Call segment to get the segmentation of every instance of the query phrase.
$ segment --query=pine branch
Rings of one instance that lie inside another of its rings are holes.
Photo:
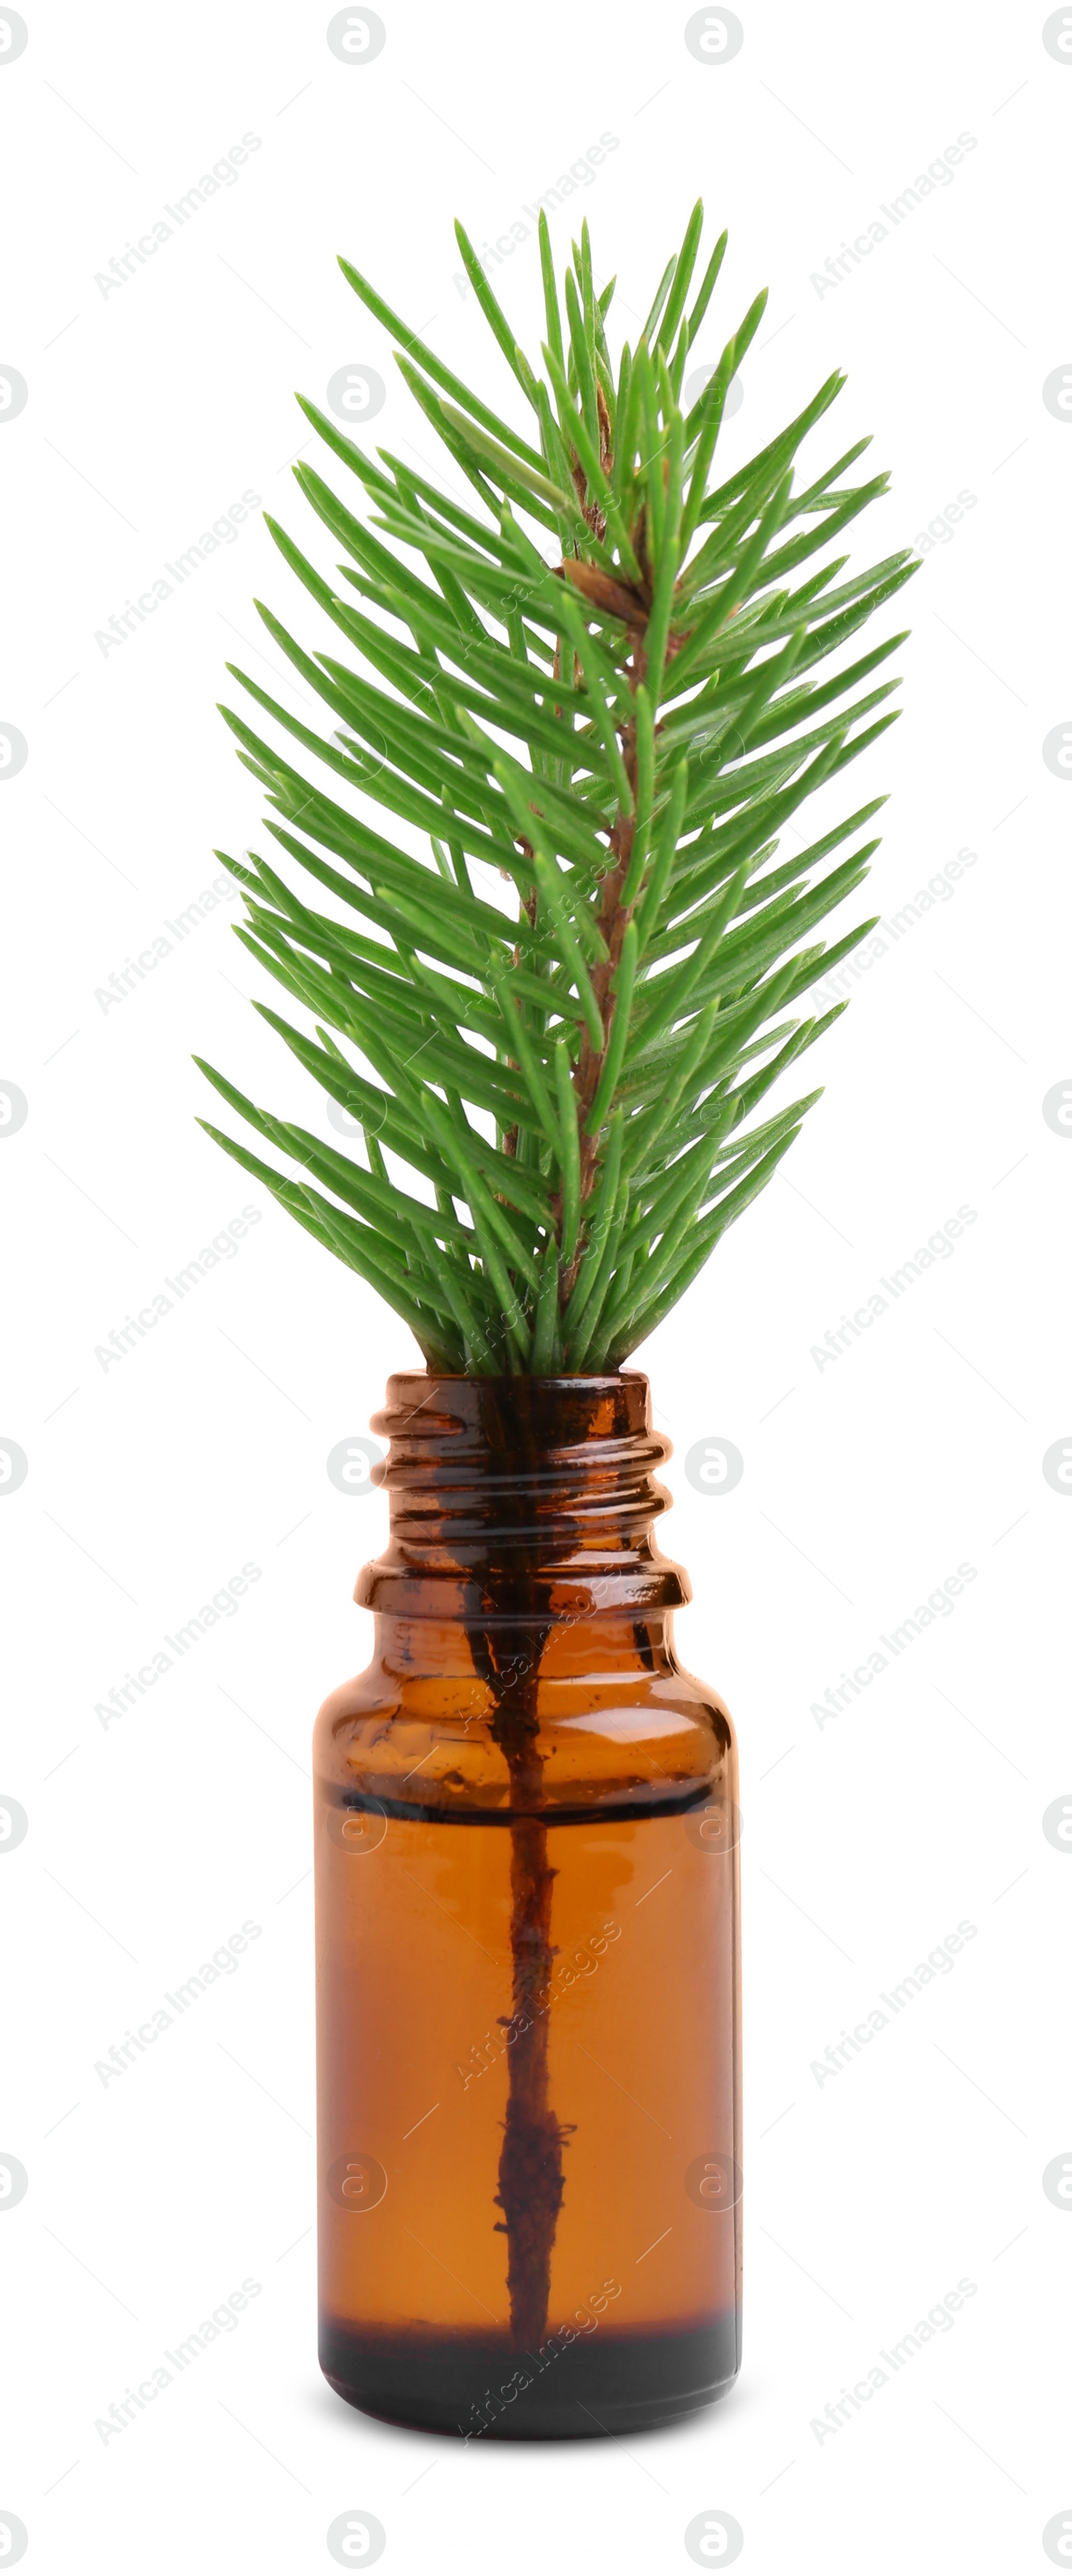
[[[847,658],[860,629],[918,569],[904,549],[841,581],[848,558],[825,550],[887,486],[884,474],[846,481],[868,441],[801,480],[797,454],[843,387],[837,373],[764,449],[712,486],[727,390],[757,329],[765,298],[755,298],[691,412],[681,410],[683,373],[724,261],[723,234],[688,310],[703,229],[697,205],[634,345],[613,362],[605,328],[613,286],[596,295],[587,225],[559,289],[543,216],[539,240],[547,323],[541,375],[521,349],[462,226],[455,227],[465,270],[527,418],[524,432],[468,388],[345,260],[343,276],[395,339],[401,376],[470,489],[467,503],[385,447],[372,457],[308,400],[301,407],[324,448],[354,479],[346,498],[304,461],[297,484],[345,561],[321,569],[269,518],[279,554],[328,629],[308,648],[270,607],[256,604],[273,645],[329,720],[321,730],[235,665],[232,675],[272,727],[322,766],[311,778],[227,708],[242,760],[264,788],[279,864],[220,855],[246,895],[238,936],[309,1026],[256,1004],[308,1078],[361,1124],[357,1151],[258,1106],[212,1067],[201,1068],[231,1110],[297,1177],[206,1127],[312,1236],[393,1304],[434,1368],[471,1374],[613,1370],[669,1312],[725,1232],[773,1176],[819,1091],[752,1121],[760,1103],[840,1012],[801,1018],[796,1004],[873,926],[860,923],[829,945],[811,936],[863,881],[875,839],[824,865],[871,820],[880,797],[783,856],[779,836],[801,806],[886,729],[893,680],[867,686],[905,634]]]

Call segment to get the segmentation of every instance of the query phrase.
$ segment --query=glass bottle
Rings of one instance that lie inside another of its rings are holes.
[[[652,1524],[669,1499],[651,1474],[670,1447],[652,1428],[647,1378],[628,1371],[616,1377],[543,1380],[395,1375],[373,1429],[388,1438],[389,1548],[360,1575],[354,1598],[375,1614],[375,1660],[325,1701],[315,1730],[321,2366],[335,2391],[374,2416],[471,2438],[583,2436],[656,2426],[723,2394],[739,2369],[741,2201],[737,1779],[734,1735],[725,1705],[675,1660],[671,1611],[691,1596],[686,1576],[653,1545]]]

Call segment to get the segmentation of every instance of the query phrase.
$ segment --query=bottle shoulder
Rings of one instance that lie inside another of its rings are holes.
[[[531,1755],[525,1804],[534,1795],[539,1808],[585,1811],[609,1805],[642,1811],[699,1803],[716,1787],[735,1795],[736,1747],[730,1715],[720,1695],[663,1652],[651,1669],[571,1671],[567,1676],[541,1672],[531,1699]],[[495,1705],[485,1684],[470,1673],[399,1672],[376,1662],[327,1696],[314,1731],[314,1768],[320,1790],[336,1804],[374,1803],[426,1814],[518,1812],[518,1779],[494,1733]]]

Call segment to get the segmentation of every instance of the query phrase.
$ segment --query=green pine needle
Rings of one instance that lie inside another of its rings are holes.
[[[331,623],[312,655],[258,602],[267,631],[326,713],[315,731],[233,665],[233,677],[274,726],[324,766],[308,776],[228,709],[242,760],[264,786],[289,878],[255,855],[225,860],[247,898],[238,936],[310,1023],[297,1026],[256,1005],[312,1079],[361,1124],[362,1156],[261,1108],[197,1058],[232,1112],[295,1168],[296,1178],[200,1121],[311,1235],[394,1306],[434,1370],[475,1375],[614,1371],[671,1310],[728,1227],[773,1176],[819,1091],[744,1129],[766,1092],[839,1014],[800,1018],[796,1001],[874,926],[866,921],[828,946],[805,939],[866,875],[873,839],[822,874],[822,862],[870,820],[879,798],[776,865],[780,828],[894,719],[872,716],[896,682],[856,694],[904,633],[851,660],[841,650],[919,567],[905,549],[833,588],[846,556],[793,579],[887,484],[844,482],[867,440],[798,483],[797,450],[843,386],[835,373],[785,431],[719,486],[711,481],[728,387],[758,326],[766,297],[756,297],[691,411],[681,407],[685,367],[724,259],[722,234],[688,312],[704,220],[697,204],[635,345],[613,365],[604,329],[612,288],[596,295],[587,225],[559,290],[543,215],[544,376],[525,357],[461,225],[456,236],[475,295],[527,412],[524,433],[468,389],[345,260],[342,274],[389,333],[404,380],[452,460],[449,493],[383,448],[376,461],[304,399],[307,421],[362,489],[363,517],[303,462],[295,479],[345,560],[317,570],[273,519],[267,523],[289,569]],[[319,911],[299,891],[309,877],[334,905]]]

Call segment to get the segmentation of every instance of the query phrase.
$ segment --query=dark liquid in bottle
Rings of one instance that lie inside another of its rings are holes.
[[[321,2224],[321,2365],[335,2390],[370,2413],[472,2438],[586,2436],[656,2425],[708,2402],[732,2381],[739,2364],[740,2144],[736,2079],[735,1812],[692,1784],[686,1797],[624,1808],[621,1798],[535,1819],[552,1879],[550,1975],[545,1994],[546,2096],[560,2136],[561,2199],[553,2229],[545,2332],[520,2344],[512,2320],[499,2178],[514,2049],[526,2043],[514,2006],[510,1877],[518,1840],[507,1813],[444,1813],[323,1784],[317,1809]]]

